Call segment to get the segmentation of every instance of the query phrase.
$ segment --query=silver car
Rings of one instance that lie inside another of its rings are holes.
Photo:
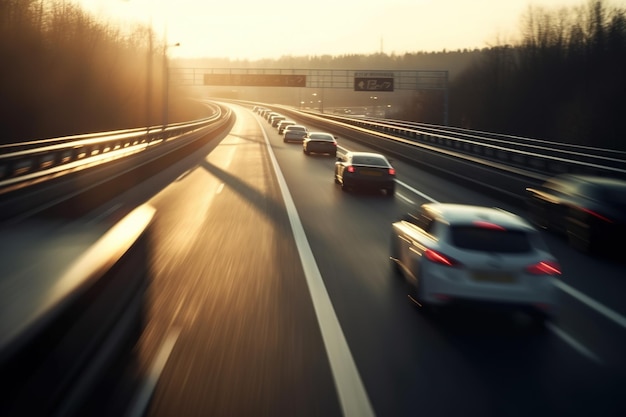
[[[553,280],[562,273],[559,263],[546,247],[538,230],[525,220],[515,214],[496,208],[457,204],[428,203],[421,206],[418,212],[392,224],[391,247],[391,259],[394,269],[409,282],[410,298],[425,311],[436,305],[477,305],[497,310],[523,310],[529,313],[537,324],[556,316],[558,306],[557,297],[558,292]]]
[[[283,142],[298,142],[302,143],[305,137],[308,132],[308,128],[302,125],[297,124],[295,125],[290,125],[285,128],[283,135]]]

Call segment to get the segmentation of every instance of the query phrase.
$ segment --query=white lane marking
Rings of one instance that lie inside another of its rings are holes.
[[[613,321],[622,327],[626,329],[626,318],[618,313],[592,299],[592,298],[573,288],[561,281],[555,279],[555,285],[565,292],[572,296],[604,316]]]
[[[412,205],[415,205],[415,202],[407,197],[400,193],[396,192],[395,195],[399,198],[403,200]]]
[[[180,334],[180,328],[176,328],[171,330],[167,337],[161,346],[155,360],[150,369],[148,376],[134,400],[131,409],[126,415],[128,417],[139,417],[143,416],[162,372],[169,357]]]
[[[327,353],[344,417],[371,417],[375,415],[352,356],[324,284],[293,201],[264,129],[261,127],[265,140],[267,149],[274,168],[285,204],[302,264]]]
[[[412,192],[433,203],[438,203],[438,201],[405,183],[396,179],[396,183],[404,187]]]
[[[221,183],[218,187],[217,192],[216,190],[216,194],[220,194],[224,188],[225,184],[223,183]]]
[[[603,366],[603,361],[596,355],[592,351],[588,349],[583,345],[568,334],[565,331],[550,323],[545,323],[546,327],[554,333],[582,355]]]

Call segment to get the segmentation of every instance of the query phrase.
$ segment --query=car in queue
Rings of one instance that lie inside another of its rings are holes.
[[[278,123],[283,120],[287,120],[286,116],[282,115],[275,115],[270,117],[269,122],[272,127],[277,127]]]
[[[560,264],[551,253],[542,239],[540,231],[522,217],[499,208],[459,204],[437,203],[425,203],[417,211],[392,224],[390,256],[394,273],[403,277],[409,283],[409,298],[425,312],[431,312],[434,306],[448,306],[452,305],[486,307],[489,312],[526,312],[536,324],[543,324],[546,320],[555,318],[558,310],[558,290],[555,284],[556,277],[561,274]]]
[[[290,125],[285,128],[283,135],[283,142],[287,143],[288,142],[299,142],[301,143],[308,132],[308,128],[303,125],[297,124],[293,124],[295,125]]]
[[[265,113],[264,117],[268,123],[271,123],[271,118],[275,116],[280,116],[280,113],[272,111],[270,111]]]
[[[298,123],[292,120],[282,120],[284,121],[279,121],[278,125],[277,123],[277,128],[278,134],[280,134],[282,135],[287,126],[294,125]]]
[[[363,190],[371,190],[382,191],[389,197],[393,196],[395,192],[395,185],[396,171],[387,158],[382,154],[371,152],[358,152],[350,151],[336,158],[334,172],[334,179],[335,183],[341,185],[342,190],[346,191]]]
[[[324,154],[336,157],[337,153],[337,140],[333,134],[325,132],[310,132],[304,137],[303,144],[303,154],[310,155],[311,153],[318,154]]]
[[[566,236],[569,244],[580,251],[593,254],[601,252],[614,250],[614,242],[623,237],[626,232],[626,181],[620,179],[587,175],[563,174],[549,179],[539,186],[526,188],[527,196],[527,207],[530,219],[537,227],[553,231]]]

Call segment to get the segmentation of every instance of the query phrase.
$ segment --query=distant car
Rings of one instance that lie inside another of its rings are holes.
[[[280,115],[273,115],[275,116],[271,116],[269,121],[272,127],[277,127],[278,123],[283,120],[286,120],[286,116]]]
[[[393,196],[395,191],[395,185],[396,171],[384,155],[370,152],[349,152],[338,157],[335,164],[334,179],[336,184],[340,184],[343,191],[362,189],[383,190],[387,196]]]
[[[291,120],[283,120],[278,122],[277,129],[279,134],[283,134],[286,127],[288,126],[297,124],[295,121]]]
[[[321,154],[327,154],[336,157],[337,151],[337,141],[333,134],[323,132],[310,132],[304,137],[303,144],[303,152],[307,155],[312,153]]]
[[[271,118],[274,116],[280,116],[280,114],[276,112],[272,111],[271,111],[264,113],[264,118],[269,122],[267,123],[271,123]]]
[[[283,136],[283,142],[302,142],[304,138],[308,132],[308,128],[302,125],[296,124],[294,125],[290,125],[285,128]]]
[[[595,253],[605,249],[609,249],[617,241],[621,241],[626,233],[626,181],[618,179],[594,176],[565,174],[553,177],[540,186],[526,189],[527,193],[527,204],[530,220],[538,227],[566,235],[571,246],[584,252]]]
[[[515,214],[497,208],[457,204],[429,203],[421,206],[417,213],[392,224],[390,258],[395,272],[407,280],[411,288],[409,297],[426,312],[434,305],[474,305],[512,311],[525,309],[538,324],[555,317],[558,307],[558,291],[554,283],[555,277],[561,274],[561,268],[556,258],[551,254],[542,240],[540,232],[528,222]]]

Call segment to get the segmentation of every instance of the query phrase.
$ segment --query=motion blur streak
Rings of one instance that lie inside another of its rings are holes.
[[[344,417],[371,417],[375,415],[343,333],[337,318],[305,234],[303,226],[299,219],[296,208],[265,131],[262,129],[268,152],[272,162],[283,197],[306,278],[330,363]]]

